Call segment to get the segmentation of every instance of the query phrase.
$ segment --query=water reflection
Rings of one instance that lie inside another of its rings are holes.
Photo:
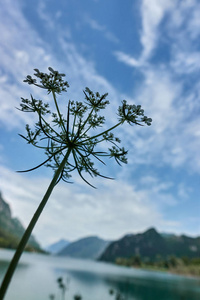
[[[159,281],[157,276],[151,280],[149,276],[141,278],[132,278],[121,275],[114,275],[96,274],[92,272],[85,271],[56,269],[55,271],[57,274],[71,278],[71,282],[73,282],[73,287],[79,287],[80,291],[82,287],[84,297],[82,299],[89,299],[87,292],[90,296],[92,291],[93,291],[97,298],[97,292],[104,290],[104,299],[109,299],[109,298],[114,300],[114,296],[109,296],[109,290],[111,289],[115,291],[115,294],[119,292],[127,300],[199,300],[200,285],[192,284],[191,280],[176,277],[172,275],[171,280],[164,279],[161,274]],[[170,277],[166,277],[169,279]],[[86,289],[87,293],[85,293]],[[95,297],[92,299],[96,299]]]
[[[191,297],[193,297],[192,299],[198,299],[198,295],[191,295],[191,291],[188,291],[182,290],[177,286],[168,285],[168,286],[164,284],[160,284],[160,282],[149,281],[143,280],[132,280],[128,279],[127,281],[123,280],[119,281],[115,281],[111,279],[109,280],[108,281],[109,285],[115,290],[120,292],[123,296],[124,295],[126,300],[131,299],[140,300],[153,300],[161,300],[159,299],[166,300],[191,299]]]

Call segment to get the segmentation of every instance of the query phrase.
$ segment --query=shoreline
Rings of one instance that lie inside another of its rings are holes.
[[[173,268],[169,269],[156,267],[140,266],[128,266],[116,264],[116,265],[120,266],[124,266],[128,268],[133,268],[148,271],[162,272],[170,274],[178,275],[183,276],[188,278],[192,278],[199,279],[200,281],[200,270],[198,270],[198,274],[195,273],[197,272],[189,272],[189,269],[185,270]]]

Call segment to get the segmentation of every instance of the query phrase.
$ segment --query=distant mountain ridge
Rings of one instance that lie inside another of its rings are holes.
[[[115,262],[117,258],[129,258],[133,256],[139,256],[144,259],[147,258],[151,260],[155,260],[159,256],[163,258],[170,256],[174,256],[181,257],[186,256],[192,258],[200,257],[200,237],[194,238],[188,237],[184,235],[178,236],[170,234],[159,234],[154,228],[150,228],[150,229],[140,234],[130,234],[125,236],[118,240],[111,243],[108,246],[99,258],[99,260],[104,261],[111,262]]]
[[[1,192],[0,193],[0,247],[5,248],[16,249],[19,242],[25,230],[20,221],[18,218],[13,218],[9,204],[3,199]],[[26,250],[31,251],[42,251],[39,244],[33,236],[31,236],[29,240],[27,247],[26,245]]]
[[[56,254],[60,252],[63,248],[67,247],[70,243],[68,240],[62,239],[46,247],[45,250],[51,253],[52,254]]]
[[[96,236],[91,236],[93,237],[89,237],[83,238],[71,243],[59,252],[58,255],[65,256],[73,257],[76,258],[93,259],[97,259],[105,249],[109,243],[109,241],[106,241]]]

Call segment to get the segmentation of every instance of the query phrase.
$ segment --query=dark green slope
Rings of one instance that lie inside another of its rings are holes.
[[[3,248],[16,249],[20,239],[22,236],[25,230],[21,223],[17,218],[13,218],[12,216],[10,207],[2,197],[1,192],[0,194],[0,247]],[[29,240],[29,242],[26,248],[26,250],[31,251],[41,251],[40,245],[38,243],[32,235]]]
[[[176,236],[174,235],[166,236],[159,234],[153,227],[145,232],[140,234],[131,235],[127,235],[117,241],[111,243],[106,249],[100,257],[99,260],[110,262],[115,262],[117,258],[129,258],[135,256],[139,256],[144,259],[149,259],[153,261],[157,259],[158,257],[165,258],[172,256],[182,257],[185,256],[192,258],[200,257],[200,238],[193,238],[182,235],[183,236]]]

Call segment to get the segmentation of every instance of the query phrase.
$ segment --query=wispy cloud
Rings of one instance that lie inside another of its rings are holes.
[[[173,69],[178,73],[181,74],[187,74],[200,71],[200,53],[196,51],[190,52],[192,51],[188,51],[180,50],[175,53],[174,59],[171,64]]]
[[[51,18],[47,13],[47,4],[44,0],[38,2],[37,11],[39,16],[42,21],[44,21],[44,23],[46,27],[47,28],[51,29],[51,30],[55,28],[55,18]],[[59,10],[55,15],[59,17]]]
[[[94,30],[96,30],[100,32],[104,35],[106,39],[117,44],[119,43],[119,39],[110,31],[107,29],[105,25],[103,25],[99,24],[96,20],[91,18],[90,16],[86,15],[84,19],[87,24]]]
[[[11,128],[16,128],[21,124],[30,120],[30,116],[25,116],[25,114],[21,114],[15,109],[18,105],[20,97],[28,91],[28,90],[24,85],[22,88],[22,81],[31,70],[37,66],[39,67],[46,68],[52,59],[51,55],[46,50],[45,44],[40,39],[23,16],[20,5],[16,1],[14,9],[12,1],[7,1],[2,7],[0,14],[1,23],[0,25],[2,33],[0,43],[0,54],[1,60],[0,75],[0,79],[3,83],[0,92],[0,102],[1,106],[0,115],[1,125]],[[29,87],[29,93],[33,89]]]
[[[149,61],[161,42],[168,39],[168,43],[170,43],[171,51],[171,61],[167,62],[174,69],[172,70],[182,74],[189,74],[189,73],[199,71],[199,66],[200,60],[199,53],[199,49],[197,41],[200,35],[199,24],[200,5],[199,5],[198,1],[167,1],[151,0],[153,1],[143,0],[141,6],[142,27],[140,36],[140,40],[143,48],[139,57],[135,58],[130,54],[119,51],[114,52],[115,57],[120,61],[131,67],[136,67],[140,68],[145,67],[150,67]],[[167,21],[164,24],[162,23],[165,17]],[[160,25],[164,26],[161,31]],[[162,36],[166,34],[166,37]]]
[[[138,153],[142,153],[142,157],[148,162],[148,157],[152,163],[156,161],[159,165],[159,160],[163,164],[170,165],[174,167],[188,166],[191,171],[199,172],[199,156],[196,150],[200,147],[199,132],[199,127],[200,125],[198,116],[195,113],[195,109],[198,109],[196,101],[190,100],[184,94],[183,86],[181,82],[176,82],[169,71],[156,69],[146,72],[146,80],[142,86],[138,90],[138,97],[137,102],[148,108],[148,114],[152,116],[153,123],[148,133],[148,137],[142,137],[143,142],[139,143],[139,139],[136,139],[135,147],[138,147]]]
[[[179,1],[174,9],[169,16],[169,21],[167,26],[168,30],[169,37],[172,42],[172,52],[173,54],[171,62],[172,67],[174,71],[180,74],[184,74],[188,75],[194,72],[199,72],[199,65],[200,61],[199,52],[199,47],[198,40],[200,36],[200,32],[199,27],[200,23],[199,18],[200,10],[200,6],[198,1]]]
[[[116,98],[117,93],[105,78],[99,75],[92,64],[81,55],[79,53],[74,45],[66,40],[66,32],[65,28],[59,31],[59,34],[56,38],[63,55],[62,62],[54,55],[50,45],[41,40],[36,31],[30,25],[22,13],[20,5],[16,5],[14,14],[11,1],[7,1],[0,13],[2,35],[0,42],[0,53],[1,59],[0,80],[3,84],[0,93],[0,102],[1,106],[0,117],[0,124],[10,129],[18,127],[27,123],[32,122],[32,116],[21,113],[17,110],[21,96],[25,97],[29,97],[31,91],[36,98],[41,96],[41,92],[33,87],[23,84],[22,81],[26,75],[31,73],[36,67],[44,71],[50,66],[58,68],[64,72],[67,70],[67,76],[71,86],[70,90],[75,100],[83,96],[82,89],[86,86],[93,87],[93,89],[103,93],[107,91]],[[39,6],[40,16],[44,19],[50,21],[48,14],[45,14],[43,1]]]
[[[120,51],[115,51],[114,54],[118,60],[132,67],[142,67],[146,65],[148,61],[151,57],[154,50],[157,46],[160,36],[159,26],[164,17],[166,13],[174,7],[176,1],[169,0],[169,1],[162,0],[162,1],[158,0],[154,0],[150,1],[146,0],[143,0],[141,4],[142,30],[141,31],[140,40],[142,47],[142,51],[140,55],[137,59],[133,57],[129,54],[124,53]]]
[[[141,62],[138,60],[132,57],[132,56],[120,51],[115,51],[114,54],[119,62],[122,62],[131,67],[136,67],[141,66]]]
[[[157,45],[159,38],[159,26],[164,16],[168,10],[172,9],[175,3],[175,1],[171,0],[167,1],[163,0],[154,0],[150,1],[146,0],[143,0],[141,7],[142,23],[141,42],[143,46],[143,49],[142,54],[140,59],[141,61],[145,61],[151,56],[152,52]]]
[[[114,53],[118,61],[122,62],[131,67],[136,68],[142,72],[144,79],[140,86],[135,93],[135,100],[143,105],[151,116],[153,120],[152,126],[148,133],[148,137],[145,136],[134,138],[135,160],[141,163],[144,158],[143,163],[154,162],[170,165],[174,168],[186,166],[191,170],[195,172],[199,172],[199,156],[196,150],[200,147],[199,137],[199,119],[196,113],[199,109],[199,84],[197,79],[199,75],[200,58],[197,40],[200,35],[199,25],[199,20],[196,16],[198,11],[200,14],[200,7],[197,1],[154,1],[143,1],[141,7],[142,27],[140,39],[143,46],[143,49],[138,59],[119,51]],[[156,68],[150,61],[150,59],[163,40],[163,34],[166,34],[165,40],[170,44],[171,54],[168,60],[156,63]],[[187,76],[193,74],[193,83]],[[187,86],[193,87],[187,90]],[[179,77],[174,76],[178,73]]]

